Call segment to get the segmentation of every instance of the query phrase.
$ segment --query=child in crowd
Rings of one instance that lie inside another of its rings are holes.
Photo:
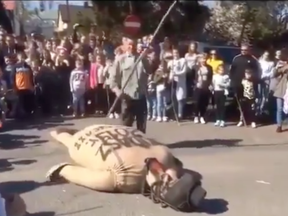
[[[248,122],[252,124],[251,125],[252,129],[257,127],[256,123],[255,104],[256,92],[257,86],[255,82],[254,78],[252,74],[252,70],[250,69],[246,69],[245,72],[245,76],[243,80],[242,79],[243,93],[243,97],[241,100],[241,106],[243,113],[244,114],[241,114],[239,123],[236,125],[240,128],[243,124],[244,119],[248,124]]]
[[[17,103],[17,98],[18,98],[15,91],[14,90],[12,85],[13,81],[12,78],[12,74],[15,63],[15,57],[11,56],[7,55],[9,56],[5,56],[4,61],[5,59],[5,65],[6,65],[4,70],[3,79],[5,80],[7,87],[7,93],[5,97],[5,99],[9,108],[8,107],[8,111],[7,115],[14,117],[16,113]]]
[[[225,127],[225,107],[226,97],[228,94],[228,88],[230,85],[230,81],[229,77],[226,73],[225,75],[224,67],[223,65],[219,65],[216,70],[214,76],[213,74],[212,82],[214,94],[214,99],[216,107],[216,119],[215,126]]]
[[[96,113],[105,113],[107,110],[107,99],[106,92],[104,88],[105,78],[104,70],[105,66],[105,60],[103,55],[101,54],[93,54],[95,55],[96,65],[97,82],[96,93]]]
[[[114,92],[112,91],[111,90],[109,86],[110,86],[110,82],[109,78],[110,69],[112,68],[113,64],[113,58],[109,58],[111,57],[107,58],[106,57],[106,62],[105,67],[103,73],[104,71],[105,81],[105,89],[107,94],[107,98],[108,110],[110,109],[116,98],[116,96]],[[114,119],[113,118],[117,119],[119,118],[119,114],[121,111],[121,104],[118,102],[115,107],[115,108],[109,116],[110,119]]]
[[[148,78],[148,86],[147,103],[147,119],[150,120],[155,121],[156,119],[156,113],[157,115],[156,108],[156,87],[155,83],[153,79],[153,74],[150,74]]]
[[[34,84],[35,86],[34,91],[35,97],[36,113],[39,110],[43,111],[43,100],[41,96],[42,96],[42,92],[43,80],[41,76],[40,69],[41,68],[40,63],[38,60],[31,60],[31,68],[33,73],[34,79]]]
[[[5,79],[4,81],[4,76],[3,76],[4,74],[1,68],[0,69],[0,116],[1,114],[0,123],[0,128],[1,128],[3,123],[5,120],[6,116],[7,108],[5,100],[5,98],[7,91],[7,85]]]
[[[166,69],[165,71],[166,66],[164,61],[162,61],[161,64],[157,70],[155,71],[154,80],[156,87],[156,96],[157,112],[157,116],[156,121],[159,122],[167,122],[168,120],[167,113],[166,113],[168,97],[168,88],[167,90],[168,76]]]
[[[84,95],[86,91],[87,80],[88,76],[87,72],[84,69],[84,65],[83,60],[79,59],[77,59],[75,63],[75,69],[71,72],[70,79],[70,89],[72,94],[73,102],[73,108],[74,114],[73,112],[73,117],[75,117],[80,113],[77,111],[80,111],[81,118],[85,116],[85,100]]]

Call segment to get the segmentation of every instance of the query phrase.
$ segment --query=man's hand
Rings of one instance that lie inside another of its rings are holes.
[[[120,97],[122,95],[122,91],[118,88],[117,88],[113,89],[113,90],[117,97]]]

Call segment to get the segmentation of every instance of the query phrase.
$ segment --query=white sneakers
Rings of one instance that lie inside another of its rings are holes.
[[[115,113],[111,113],[109,116],[110,119],[115,119],[113,118],[118,119],[119,119],[119,114]]]
[[[156,122],[167,122],[168,121],[168,117],[162,117],[164,118],[158,117],[156,118]]]
[[[238,122],[237,127],[242,127],[244,125],[243,121],[239,121],[239,124]],[[252,122],[251,125],[252,128],[257,128],[257,124],[254,122]]]
[[[220,120],[217,120],[214,125],[215,126],[225,127],[225,122]]]
[[[194,119],[194,123],[197,124],[200,122],[202,124],[206,124],[206,122],[204,118],[202,117],[198,118],[200,117],[195,117]]]

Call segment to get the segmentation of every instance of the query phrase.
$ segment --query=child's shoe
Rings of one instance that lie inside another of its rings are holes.
[[[118,113],[114,113],[114,115],[115,119],[119,119],[119,114]]]
[[[204,118],[205,117],[200,117],[200,123],[202,124],[206,124],[206,122]]]
[[[162,122],[167,122],[168,121],[168,117],[164,116],[162,120],[164,121]]]
[[[220,127],[225,127],[225,122],[223,121],[220,122]]]
[[[214,126],[220,126],[220,120],[217,120],[214,124]]]
[[[252,122],[251,125],[252,128],[256,128],[257,126],[255,122]]]
[[[243,125],[243,121],[239,121],[239,124],[238,122],[237,127],[242,127]]]

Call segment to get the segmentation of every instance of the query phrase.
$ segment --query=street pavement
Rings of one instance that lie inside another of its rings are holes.
[[[206,125],[196,125],[192,123],[184,123],[179,127],[175,122],[163,123],[149,122],[147,134],[152,137],[170,146],[175,155],[181,159],[186,167],[202,174],[203,178],[203,184],[208,193],[207,198],[203,204],[203,212],[188,213],[196,216],[203,215],[244,216],[282,216],[288,213],[288,189],[287,185],[288,176],[287,172],[288,158],[288,131],[281,134],[276,134],[274,126],[266,126],[256,129],[231,126],[224,128],[215,128],[211,122]],[[45,122],[23,123],[13,124],[5,128],[11,127],[9,131],[0,133],[0,190],[21,193],[27,203],[28,210],[31,215],[48,216],[56,215],[61,216],[88,216],[92,215],[113,216],[174,216],[189,214],[176,212],[171,209],[161,209],[159,205],[153,204],[150,200],[139,195],[111,194],[100,193],[70,184],[52,185],[45,184],[45,174],[48,169],[55,164],[69,160],[66,149],[52,140],[48,132],[58,126],[67,126],[80,129],[88,125],[99,123],[118,124],[117,120],[113,120],[102,118],[89,118],[85,119],[60,121],[55,119],[50,119]]]

